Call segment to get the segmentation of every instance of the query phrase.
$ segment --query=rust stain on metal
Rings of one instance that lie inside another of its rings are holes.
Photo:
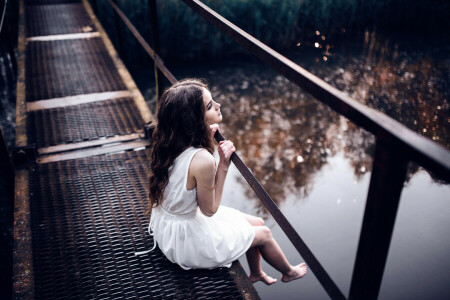
[[[14,225],[13,267],[13,289],[14,299],[33,299],[34,291],[34,278],[32,254],[32,243],[29,198],[29,173],[27,169],[16,170],[15,183]]]
[[[229,271],[229,272],[234,281],[237,286],[239,291],[241,294],[243,299],[250,300],[259,300],[260,298],[256,290],[251,282],[248,277],[239,261],[234,261]]]
[[[17,80],[16,113],[16,147],[27,146],[27,135],[26,130],[27,124],[26,115],[25,82],[25,68],[26,40],[25,29],[26,23],[24,10],[24,2],[25,1],[21,0],[19,4],[19,21],[18,28],[19,32],[18,49],[18,76]]]
[[[14,230],[13,237],[14,241],[13,252],[13,291],[14,299],[33,299],[34,291],[34,276],[32,260],[32,251],[30,221],[28,171],[29,170],[23,169],[21,170],[16,170],[15,181],[14,222]],[[23,147],[27,145],[27,129],[25,89],[25,51],[26,47],[25,24],[24,1],[21,0],[19,4],[19,30],[18,53],[18,69],[16,107],[16,147]]]

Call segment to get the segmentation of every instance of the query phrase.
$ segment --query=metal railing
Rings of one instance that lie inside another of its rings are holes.
[[[372,172],[363,221],[349,295],[349,299],[374,299],[378,297],[400,198],[406,176],[409,161],[415,162],[450,183],[450,151],[430,140],[417,134],[391,118],[352,99],[319,78],[313,75],[230,22],[198,0],[181,0],[194,11],[276,71],[328,106],[354,123],[375,135],[376,143]],[[242,161],[236,153],[230,158],[282,229],[332,299],[345,299],[344,295],[261,185]],[[116,17],[120,17],[149,55],[153,58],[155,65],[171,83],[175,83],[176,79],[165,66],[158,54],[145,41],[136,29],[119,8],[115,0],[107,0],[114,10]],[[153,45],[159,46],[157,27],[156,0],[148,0],[151,19]],[[161,91],[158,75],[155,71],[157,91]],[[219,141],[224,139],[218,132],[214,138]]]

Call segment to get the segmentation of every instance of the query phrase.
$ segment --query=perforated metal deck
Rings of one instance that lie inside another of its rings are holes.
[[[37,5],[27,6],[26,12],[27,24],[27,37],[53,35],[87,32],[95,31],[94,25],[85,10],[81,3],[67,3],[69,4],[47,5]]]
[[[111,155],[94,156],[89,158],[38,165],[30,175],[31,210],[35,275],[35,299],[93,299],[151,298],[158,299],[237,299],[242,298],[227,268],[211,270],[197,270],[185,271],[168,261],[158,249],[146,255],[134,256],[134,252],[152,248],[152,240],[146,231],[149,218],[145,214],[148,204],[147,189],[149,150],[140,150]]]
[[[32,101],[84,94],[97,93],[111,91],[125,90],[126,87],[119,75],[117,70],[102,41],[99,37],[87,39],[78,39],[37,42],[28,43],[26,57],[26,97],[27,101]]]
[[[33,111],[28,113],[28,132],[30,143],[35,143],[39,148],[61,144],[65,144],[97,139],[104,137],[129,134],[140,131],[144,128],[144,122],[136,105],[133,98],[116,99],[51,109]]]
[[[77,3],[81,3],[81,0],[25,0],[25,3],[28,5],[37,5],[54,4],[58,4]]]

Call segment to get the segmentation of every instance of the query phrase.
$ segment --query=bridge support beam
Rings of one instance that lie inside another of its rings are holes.
[[[148,0],[148,6],[150,22],[151,30],[151,40],[153,49],[156,54],[160,56],[160,44],[159,31],[158,20],[157,15],[156,0]],[[156,99],[158,103],[160,97],[162,93],[163,86],[162,85],[162,73],[157,67],[156,62],[154,65],[155,80],[156,94]]]
[[[122,36],[120,28],[120,20],[118,15],[115,10],[113,11],[114,17],[115,31],[116,35],[117,49],[118,54],[124,59],[124,56],[125,54],[123,50],[123,43]],[[118,5],[117,0],[112,0],[114,4]]]
[[[349,299],[362,299],[366,300],[377,299],[383,276],[396,216],[401,193],[406,175],[409,160],[402,148],[392,141],[387,141],[378,137],[375,152],[371,178],[363,222],[350,290]]]

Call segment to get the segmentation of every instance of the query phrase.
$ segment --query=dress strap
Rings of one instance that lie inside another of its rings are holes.
[[[152,227],[152,220],[155,218],[150,217],[150,220],[148,228],[149,235],[152,236],[153,242],[153,247],[149,250],[142,251],[138,252],[135,252],[134,255],[137,256],[147,254],[154,250],[156,248],[157,244],[156,240],[154,238],[154,233]]]

